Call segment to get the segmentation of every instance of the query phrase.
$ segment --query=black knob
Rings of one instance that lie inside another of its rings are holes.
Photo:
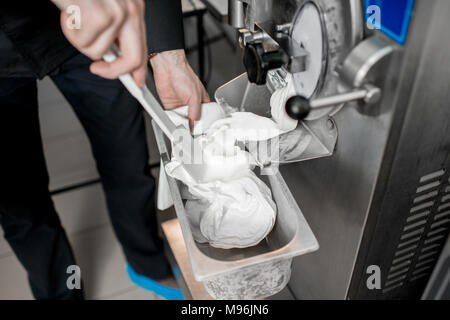
[[[244,64],[246,68],[248,76],[249,81],[258,85],[262,85],[266,83],[266,77],[269,70],[280,68],[286,61],[286,57],[281,51],[277,50],[275,51],[265,52],[264,48],[262,43],[256,43],[252,44],[247,44],[245,49],[244,56]]]
[[[309,114],[311,110],[311,108],[309,100],[304,97],[300,96],[293,96],[287,100],[285,107],[285,109],[288,115],[292,118],[296,120],[302,120],[306,118]]]

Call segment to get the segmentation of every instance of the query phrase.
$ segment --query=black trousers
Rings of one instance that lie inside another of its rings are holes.
[[[158,280],[170,275],[170,269],[163,252],[162,242],[157,234],[156,211],[154,201],[155,182],[150,174],[143,116],[141,108],[118,81],[105,80],[90,73],[88,68],[91,61],[80,54],[62,65],[57,75],[52,76],[53,81],[72,106],[88,135],[106,196],[111,222],[129,263],[139,273]],[[27,271],[32,292],[37,299],[75,299],[84,297],[82,290],[67,289],[67,267],[76,264],[67,238],[54,207],[48,189],[49,179],[44,158],[39,125],[36,81],[32,79],[2,79],[2,83],[9,83],[8,92],[0,96],[0,222],[4,230],[4,236]]]

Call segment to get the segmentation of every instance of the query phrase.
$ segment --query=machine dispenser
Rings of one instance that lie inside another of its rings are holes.
[[[310,133],[313,138],[310,150],[295,152],[296,144],[292,143],[290,152],[281,156],[281,173],[321,246],[318,251],[295,258],[289,287],[297,299],[391,299],[420,298],[449,235],[450,219],[450,157],[450,85],[448,81],[450,66],[450,34],[446,31],[447,15],[450,10],[450,2],[443,0],[430,1],[420,0],[229,0],[230,22],[238,31],[247,73],[218,89],[216,99],[256,113],[267,115],[270,109],[268,98],[277,87],[282,86],[287,73],[294,78],[296,93],[286,103],[285,112],[301,122],[296,130],[301,138]]]
[[[218,89],[215,96],[217,102],[270,118],[270,98],[273,91],[285,87],[288,75],[294,81],[295,93],[286,101],[285,112],[299,122],[297,129],[281,137],[280,173],[267,179],[278,204],[287,204],[278,217],[277,225],[268,238],[264,247],[228,252],[200,246],[194,243],[187,224],[181,197],[183,187],[169,178],[172,193],[196,280],[203,280],[211,293],[219,298],[248,298],[265,297],[278,291],[289,281],[288,287],[296,299],[391,299],[420,298],[438,260],[449,233],[450,221],[450,109],[448,105],[450,100],[450,34],[446,29],[450,4],[448,0],[229,0],[229,23],[237,29],[247,72]],[[155,127],[164,162],[168,160],[168,152],[161,134]]]

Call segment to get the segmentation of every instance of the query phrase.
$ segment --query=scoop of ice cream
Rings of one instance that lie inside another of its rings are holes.
[[[279,129],[285,132],[293,130],[297,127],[298,121],[292,118],[286,113],[285,108],[286,103],[288,99],[296,95],[296,92],[292,77],[289,73],[286,78],[287,85],[283,88],[276,90],[272,95],[270,101],[272,119],[277,123]]]
[[[208,242],[211,246],[224,249],[235,248],[242,248],[256,245],[267,236],[273,227],[276,217],[276,206],[272,199],[270,189],[250,170],[245,176],[227,183],[218,182],[191,188],[191,192],[201,199],[187,201],[186,208],[195,240],[199,242]]]
[[[280,135],[282,132],[277,124],[270,118],[259,116],[250,112],[236,112],[227,117],[216,121],[207,129],[206,134],[213,135],[220,131],[225,131],[229,138],[234,140],[243,142],[254,141],[262,141],[269,140]]]
[[[193,163],[185,163],[175,155],[174,156],[171,163],[166,168],[171,175],[189,185],[218,181],[226,182],[240,177],[252,169],[258,164],[253,155],[237,146],[236,142],[259,141],[263,141],[271,139],[281,134],[281,132],[274,121],[268,118],[259,116],[249,112],[236,112],[225,118],[216,120],[207,128],[208,122],[201,120],[204,124],[201,129],[207,132],[206,134],[195,138],[200,148],[201,156]],[[206,106],[205,111],[212,110]],[[189,171],[191,177],[187,177]],[[194,175],[196,179],[191,179]]]
[[[257,163],[250,153],[236,145],[238,141],[254,141],[267,140],[277,136],[281,133],[275,122],[268,118],[258,116],[252,113],[242,112],[234,113],[230,116],[225,118],[217,111],[213,117],[217,119],[213,121],[203,119],[207,111],[215,109],[204,106],[202,112],[201,124],[197,133],[206,133],[195,138],[201,148],[201,162],[192,164],[184,163],[174,155],[165,168],[168,175],[183,182],[187,186],[193,198],[186,202],[186,211],[195,240],[199,242],[206,242],[217,248],[241,248],[255,245],[265,238],[272,228],[276,218],[276,206],[272,199],[271,191],[252,171]],[[179,125],[186,110],[182,111],[176,115],[171,115],[172,120]]]
[[[192,132],[197,135],[194,139],[199,148],[200,155],[195,155],[193,163],[183,163],[183,159],[174,154],[171,161],[166,167],[167,172],[175,178],[182,181],[187,185],[192,185],[214,181],[228,181],[242,175],[242,172],[254,167],[256,163],[251,155],[235,145],[236,140],[230,133],[225,131],[223,126],[208,135],[203,135],[212,125],[225,117],[225,113],[221,107],[216,103],[202,104],[201,111],[201,118],[196,122]],[[166,112],[172,120],[177,126],[182,125],[188,128],[187,107],[183,107]]]
[[[195,136],[203,134],[214,122],[218,120],[227,117],[223,109],[219,104],[213,102],[211,103],[206,103],[201,105],[201,115],[199,120],[195,122],[192,133]],[[183,106],[166,112],[170,119],[178,126],[184,126],[185,128],[189,128],[188,110],[188,106]]]
[[[252,155],[235,145],[235,140],[229,139],[225,136],[219,135],[212,137],[207,137],[203,136],[195,138],[199,140],[199,144],[201,147],[201,156],[198,163],[188,164],[174,156],[171,162],[166,165],[166,170],[170,176],[182,181],[189,186],[216,181],[226,182],[238,178],[244,174],[249,170],[253,169],[256,163]]]
[[[165,168],[168,175],[183,182],[187,186],[192,197],[186,203],[186,211],[195,240],[202,243],[209,243],[211,246],[224,249],[249,247],[257,244],[268,235],[274,225],[276,217],[276,206],[272,199],[271,190],[252,171],[261,161],[258,147],[255,154],[250,153],[251,149],[240,148],[250,142],[265,143],[282,134],[295,129],[298,123],[287,115],[284,108],[286,101],[296,93],[288,74],[286,87],[275,92],[271,100],[272,119],[247,112],[234,112],[227,116],[219,105],[214,103],[202,105],[201,119],[195,123],[194,131],[196,145],[200,146],[200,162],[184,163],[175,153]],[[188,127],[187,106],[168,112],[175,124]],[[281,144],[282,149],[290,148]]]

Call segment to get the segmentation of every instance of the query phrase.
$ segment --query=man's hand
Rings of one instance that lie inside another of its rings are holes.
[[[90,66],[91,72],[105,78],[114,79],[125,73],[131,73],[136,82],[142,87],[145,83],[147,72],[147,54],[144,15],[144,0],[51,0],[62,10],[61,17],[61,26],[65,36],[79,51],[96,61]],[[81,25],[79,29],[71,28],[68,22],[70,18],[65,9],[71,5],[75,5],[80,8],[81,20]],[[122,55],[111,64],[101,60],[104,54],[112,48],[113,44],[117,44]]]
[[[174,50],[160,53],[155,56],[150,60],[153,70],[155,82],[158,94],[165,108],[170,110],[181,106],[188,105],[189,107],[188,116],[191,129],[195,121],[200,118],[200,107],[201,103],[206,103],[211,101],[206,90],[199,79],[190,66],[186,58],[184,50]]]

